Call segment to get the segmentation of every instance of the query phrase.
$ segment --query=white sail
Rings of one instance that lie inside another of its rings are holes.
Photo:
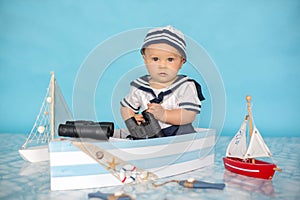
[[[54,87],[55,91],[54,112],[54,130],[56,137],[58,134],[58,128],[59,124],[65,123],[67,121],[73,120],[73,117],[66,102],[58,85],[56,79],[55,81],[55,85]]]
[[[229,144],[227,148],[226,155],[228,157],[235,157],[243,159],[246,152],[246,128],[247,120],[244,120],[239,130],[233,138]]]
[[[38,115],[32,129],[27,137],[25,142],[19,152],[22,158],[31,162],[37,162],[44,161],[49,159],[48,147],[48,143],[57,135],[57,130],[60,123],[65,123],[65,121],[73,119],[72,115],[67,105],[59,87],[54,77],[54,73],[51,73],[51,80],[47,89],[47,91]]]
[[[245,158],[263,157],[271,157],[272,155],[269,149],[265,143],[257,128],[255,126],[250,140],[250,141],[248,149],[246,153]]]

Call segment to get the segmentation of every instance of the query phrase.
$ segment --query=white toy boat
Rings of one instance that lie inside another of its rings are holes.
[[[73,119],[72,115],[66,103],[58,85],[55,79],[54,73],[51,71],[51,79],[44,99],[38,115],[31,131],[28,135],[26,140],[19,151],[20,156],[25,160],[31,162],[38,162],[50,160],[49,159],[48,143],[53,140],[54,140],[57,135],[57,128],[60,123],[64,123],[65,121]]]
[[[89,140],[88,143],[100,148],[101,151],[91,149],[83,144],[81,149],[73,145],[73,141],[86,142],[82,139],[73,139],[62,141],[53,141],[49,142],[50,160],[51,190],[67,190],[93,188],[112,186],[126,184],[130,179],[135,181],[139,168],[155,174],[156,178],[161,178],[176,175],[198,169],[206,166],[213,165],[214,161],[215,130],[211,129],[197,129],[197,133],[176,136],[139,140],[129,140],[115,139],[126,135],[126,129],[122,129],[114,131],[114,137],[107,141],[103,141]],[[108,152],[110,156],[105,159],[106,154],[103,159],[103,152]],[[96,159],[101,159],[104,165],[99,164]],[[89,153],[95,155],[93,158]]]

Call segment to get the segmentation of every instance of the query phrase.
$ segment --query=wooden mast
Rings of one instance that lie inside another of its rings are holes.
[[[253,129],[252,118],[251,103],[251,96],[249,95],[246,96],[247,106],[248,113],[249,127],[249,132],[251,138],[252,136]]]
[[[252,137],[253,127],[252,117],[251,102],[251,96],[249,95],[246,96],[247,106],[248,113],[249,127],[249,132],[250,138]],[[255,164],[255,160],[256,159],[252,158],[252,163]]]
[[[50,72],[51,76],[51,117],[50,126],[51,140],[54,140],[54,134],[55,136],[54,129],[55,129],[54,124],[54,111],[55,95],[54,97],[55,93],[55,79],[54,72],[52,71]]]

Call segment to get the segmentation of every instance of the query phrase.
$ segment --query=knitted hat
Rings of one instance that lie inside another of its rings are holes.
[[[147,34],[144,40],[144,42],[141,49],[141,53],[143,54],[144,49],[148,46],[152,44],[165,43],[173,47],[178,50],[181,55],[186,59],[186,45],[184,36],[182,32],[169,25],[170,26],[155,28],[150,30]]]

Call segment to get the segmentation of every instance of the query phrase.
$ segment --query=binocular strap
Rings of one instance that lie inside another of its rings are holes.
[[[109,172],[123,183],[125,184],[134,183],[139,183],[147,181],[154,180],[158,178],[155,174],[139,168],[126,161],[125,161],[118,157],[110,153],[106,150],[99,147],[94,144],[86,142],[77,142],[73,141],[72,144],[91,157]]]

